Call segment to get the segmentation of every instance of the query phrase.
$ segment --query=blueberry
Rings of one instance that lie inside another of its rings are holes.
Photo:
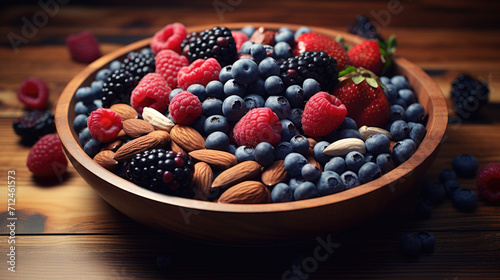
[[[82,131],[83,129],[87,127],[87,120],[88,116],[85,114],[80,114],[76,116],[73,122],[73,126],[76,132],[78,133]]]
[[[318,180],[320,176],[320,170],[315,165],[311,164],[308,163],[302,167],[301,174],[303,178],[309,181],[314,182]]]
[[[297,200],[301,200],[319,197],[319,193],[317,188],[315,184],[311,182],[302,182],[294,191],[294,199]]]
[[[411,140],[409,141],[400,141],[396,143],[393,147],[393,149],[391,155],[393,159],[396,164],[401,164],[410,158],[415,151],[415,147],[416,147],[415,143]]]
[[[207,117],[207,118],[204,123],[204,131],[206,135],[208,135],[216,131],[220,131],[227,134],[230,131],[231,127],[227,119],[227,118],[222,115],[214,115]]]
[[[239,163],[240,162],[241,162],[250,160],[255,161],[254,151],[255,151],[253,147],[245,146],[243,145],[236,148],[235,155]]]
[[[400,245],[401,251],[404,255],[413,257],[417,256],[420,252],[422,248],[421,242],[419,237],[416,234],[408,232],[403,232],[400,238]]]
[[[101,99],[97,99],[93,101],[95,107],[96,106],[98,108],[103,108],[102,104],[102,100]],[[139,113],[139,118],[141,118],[141,116]]]
[[[277,58],[276,57],[276,56],[274,52],[274,47],[270,45],[264,45],[264,48],[266,52],[266,56],[269,57]]]
[[[383,154],[379,154],[376,158],[376,164],[378,165],[382,172],[384,174],[389,172],[395,168],[395,165],[391,155],[388,153],[381,153]]]
[[[478,167],[478,163],[477,161],[472,155],[468,154],[462,154],[455,156],[452,163],[453,170],[454,170],[458,177],[463,178],[474,178],[476,175]]]
[[[356,187],[360,185],[360,182],[358,177],[357,174],[351,171],[347,171],[343,173],[342,172],[341,179],[345,186],[345,189],[350,189]]]
[[[246,58],[242,58],[235,61],[232,68],[231,72],[234,79],[238,82],[243,84],[247,84],[251,83],[256,80],[259,74],[260,67],[252,59]]]
[[[379,77],[380,82],[385,86],[387,87],[388,85],[392,84],[390,78],[389,78],[386,76],[383,76]]]
[[[284,167],[285,169],[291,177],[297,177],[301,175],[301,171],[303,166],[308,163],[307,159],[302,155],[294,152],[287,155],[284,160]]]
[[[264,79],[263,79],[259,77],[252,83],[247,86],[247,93],[250,94],[254,94],[262,96],[263,98],[267,98],[268,96],[268,95],[265,90],[265,85],[264,87],[265,82]]]
[[[273,58],[271,57],[267,57],[260,62],[258,66],[258,72],[263,79],[265,79],[271,76],[276,76],[280,75],[280,68],[277,61]]]
[[[377,164],[372,162],[367,162],[369,163],[364,163],[361,167],[358,172],[358,176],[361,183],[362,184],[369,182],[378,178],[382,175],[381,170]]]
[[[242,54],[250,54],[251,50],[251,47],[254,43],[251,41],[245,41],[241,46],[239,53]]]
[[[423,106],[421,104],[417,103],[412,103],[414,104],[409,105],[406,110],[405,113],[406,120],[409,122],[415,122],[419,123],[422,121],[425,114],[425,110]]]
[[[286,59],[292,56],[292,48],[289,43],[285,42],[278,42],[274,47],[276,58],[281,59]]]
[[[446,181],[451,180],[457,180],[457,176],[455,172],[451,169],[442,169],[439,175],[439,180],[443,185]]]
[[[267,56],[267,52],[265,48],[262,44],[253,44],[250,49],[250,53],[253,58],[257,61],[260,61],[266,58]]]
[[[420,123],[414,123],[410,122],[409,124],[408,122],[409,130],[409,138],[413,140],[417,145],[421,145],[420,144],[423,140],[424,139],[427,132],[426,128]]]
[[[286,99],[288,100],[292,108],[304,108],[304,92],[300,86],[296,85],[291,85],[286,89],[285,94]]]
[[[342,130],[347,129],[351,129],[358,130],[358,126],[356,122],[356,121],[349,117],[345,117],[343,121],[339,127]]]
[[[398,92],[399,98],[403,99],[406,103],[407,104],[407,108],[412,104],[416,102],[416,99],[414,94],[412,90],[408,89],[400,89]]]
[[[96,97],[92,88],[90,87],[81,87],[76,90],[75,96],[78,101],[82,101],[84,104],[88,104],[93,102]]]
[[[296,39],[301,35],[305,33],[313,32],[312,31],[309,27],[303,26],[298,28],[294,35],[295,39]]]
[[[276,33],[274,38],[276,42],[276,43],[283,42],[284,42],[291,46],[292,45],[295,43],[295,39],[294,34],[291,30],[287,29],[284,29]]]
[[[233,95],[240,96],[238,97],[243,97],[247,94],[247,90],[246,86],[242,83],[237,82],[235,79],[229,79],[224,85],[224,93],[226,97]]]
[[[393,105],[399,105],[404,109],[406,109],[408,105],[406,101],[402,98],[398,97],[394,100]]]
[[[228,135],[224,133],[219,131],[215,131],[208,135],[205,141],[205,145],[207,149],[211,149],[224,151],[228,151],[229,149],[229,140]]]
[[[409,134],[409,129],[408,125],[405,121],[401,120],[396,120],[398,121],[393,122],[390,128],[390,132],[394,141],[400,141],[406,138]]]
[[[233,79],[232,70],[232,65],[228,65],[224,67],[223,67],[220,72],[219,75],[219,81],[223,84],[224,84],[231,79]]]
[[[255,31],[255,28],[253,26],[249,25],[245,26],[244,26],[240,31],[246,34],[249,39]]]
[[[99,153],[102,147],[102,142],[101,142],[94,138],[90,138],[85,144],[84,146],[84,150],[87,155],[92,158],[98,153]]]
[[[340,140],[340,132],[338,128],[336,129],[335,129],[324,136],[321,137],[322,140],[327,141],[331,143],[335,142],[336,141]]]
[[[401,105],[395,104],[396,105],[391,105],[390,110],[390,117],[389,121],[392,122],[399,120],[405,120],[405,110]]]
[[[189,92],[198,97],[198,98],[202,103],[206,98],[206,90],[204,86],[200,84],[193,84],[189,86],[186,91]]]
[[[216,115],[222,115],[222,107],[223,101],[219,99],[213,98],[207,98],[202,102],[203,114],[207,116]]]
[[[324,166],[324,171],[332,171],[337,173],[338,174],[343,174],[347,169],[346,162],[345,164],[345,159],[342,157],[337,156],[330,159]]]
[[[291,108],[288,118],[289,119],[293,122],[297,129],[302,129],[302,125],[301,121],[303,112],[303,110],[299,108],[293,108],[292,110]]]
[[[290,139],[290,143],[294,152],[304,155],[308,152],[309,148],[309,142],[307,138],[305,136],[298,134],[299,135],[295,135]]]
[[[398,90],[401,89],[408,89],[410,86],[408,81],[405,76],[400,75],[396,75],[391,78],[391,83],[395,86],[396,86]]]
[[[431,251],[434,249],[436,241],[435,236],[431,233],[427,231],[420,231],[416,234],[419,239],[420,239],[422,250]]]
[[[432,205],[430,201],[426,199],[422,198],[420,198],[417,202],[415,210],[418,217],[426,219],[430,218],[432,214]]]
[[[287,99],[283,96],[272,95],[267,98],[265,102],[265,107],[269,108],[277,115],[280,120],[287,118],[290,113],[291,108],[290,104]]]
[[[339,136],[338,134],[339,139],[353,138],[357,138],[358,139],[363,140],[361,135],[359,131],[356,129],[342,129],[341,131],[340,129]]]
[[[321,91],[320,85],[316,80],[312,78],[307,78],[309,79],[305,79],[303,83],[302,88],[304,92],[304,99],[307,100],[317,93]]]
[[[110,69],[101,69],[96,75],[95,80],[105,81],[109,77],[112,72]]]
[[[255,94],[251,94],[247,95],[243,98],[245,102],[248,111],[254,108],[264,107],[265,103],[265,101],[263,97],[259,95]]]
[[[454,192],[460,189],[461,189],[459,182],[455,180],[448,180],[443,184],[446,195],[448,198],[452,198]]]
[[[235,123],[239,120],[245,115],[246,111],[246,105],[243,99],[240,97],[236,95],[232,95],[228,97],[223,101],[223,103],[222,110],[224,115],[228,120],[229,122],[233,122]]]
[[[365,158],[365,162],[377,162],[375,161],[376,159],[376,155],[375,157],[372,153],[366,152],[364,155]]]
[[[264,167],[268,166],[274,162],[274,148],[270,143],[266,142],[262,142],[256,145],[254,153],[255,159],[260,165]]]
[[[288,184],[284,183],[278,183],[273,189],[271,192],[271,198],[273,202],[286,202],[293,201],[293,195],[292,190]]]
[[[330,145],[330,143],[326,141],[320,141],[313,147],[313,151],[314,157],[321,165],[325,164],[332,158],[329,156],[324,154],[323,151],[326,147]]]
[[[340,175],[335,172],[331,171],[325,171],[323,172],[322,172],[319,179],[316,184],[317,184],[317,188],[321,196],[327,195],[340,192],[344,190],[345,190],[345,185],[342,180],[340,176]]]
[[[445,191],[442,185],[438,183],[432,182],[424,182],[421,189],[421,194],[422,198],[429,200],[431,203],[435,204],[439,204],[443,202],[445,198]]]
[[[388,153],[389,151],[390,145],[390,141],[389,137],[383,134],[373,134],[367,138],[365,142],[366,150],[374,155],[378,155],[384,153]]]
[[[79,142],[82,147],[92,138],[92,136],[88,127],[85,127],[79,134]]]
[[[290,142],[281,142],[277,144],[275,150],[275,156],[274,154],[275,160],[283,160],[289,153],[293,152],[293,148]]]
[[[359,152],[355,151],[350,151],[345,157],[345,161],[347,169],[354,172],[358,172],[359,169],[365,164],[365,160],[364,155]]]
[[[195,119],[191,125],[191,127],[192,127],[202,135],[204,135],[204,127],[207,117],[204,115],[200,115],[199,117]]]
[[[267,94],[270,96],[275,95],[273,96],[278,96],[283,94],[285,90],[285,86],[282,80],[279,76],[271,76],[267,78],[266,78],[264,83],[264,87]]]
[[[459,210],[463,212],[474,212],[477,207],[477,197],[476,193],[472,190],[468,189],[457,189],[459,190],[454,191],[452,197],[452,201],[454,206]]]
[[[288,184],[293,192],[303,183],[307,181],[303,178],[301,177],[294,177],[289,180]]]
[[[237,149],[235,145],[231,144],[230,143],[228,150],[228,152],[234,155],[235,155],[236,151],[236,149]]]
[[[286,119],[283,119],[280,121],[282,125],[281,136],[281,140],[286,142],[290,141],[292,137],[299,134],[299,133],[295,126],[290,120]]]
[[[387,98],[391,105],[392,104],[393,104],[398,97],[398,90],[395,85],[389,84],[385,87],[388,88],[384,90],[384,94],[385,93]]]
[[[86,104],[84,102],[80,101],[76,102],[74,110],[76,115],[83,114],[87,115],[98,108],[94,103],[90,103]]]
[[[123,63],[119,62],[121,61],[115,60],[110,63],[109,69],[113,72],[121,68],[121,64]]]

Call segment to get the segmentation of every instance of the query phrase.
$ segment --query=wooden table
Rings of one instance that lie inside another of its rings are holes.
[[[35,181],[25,166],[29,148],[21,146],[11,127],[12,122],[24,113],[22,104],[16,100],[16,90],[24,79],[30,76],[40,77],[49,83],[52,111],[62,88],[86,65],[72,61],[64,44],[64,38],[87,28],[99,38],[102,53],[108,53],[124,45],[149,36],[167,23],[178,21],[190,26],[205,24],[222,25],[226,22],[241,21],[286,22],[344,30],[357,14],[365,14],[375,18],[382,28],[382,35],[396,34],[400,45],[397,54],[407,58],[431,73],[445,95],[449,96],[451,82],[459,73],[466,72],[489,82],[491,91],[490,103],[483,111],[480,121],[450,124],[438,156],[424,179],[435,181],[440,170],[451,167],[452,158],[459,153],[472,153],[482,166],[491,161],[500,161],[500,121],[499,114],[500,92],[500,23],[497,18],[500,7],[498,1],[396,1],[347,1],[267,1],[218,0],[197,3],[190,1],[171,3],[149,1],[137,7],[132,1],[111,1],[107,6],[84,6],[89,2],[77,1],[44,8],[32,1],[25,5],[3,7],[0,16],[0,148],[0,177],[3,182],[0,191],[0,279],[281,279],[412,278],[459,279],[500,278],[500,207],[480,199],[477,211],[464,214],[455,209],[449,200],[435,208],[430,219],[420,220],[415,217],[414,208],[419,189],[373,220],[340,234],[333,234],[294,244],[260,248],[236,248],[185,240],[152,231],[118,212],[96,195],[70,165],[64,181],[47,184]],[[417,259],[404,258],[399,251],[399,238],[402,231],[430,230],[436,237],[437,244],[434,252],[421,254]],[[16,207],[15,251],[16,273],[7,271],[10,252],[6,184],[9,169],[16,172]],[[315,258],[315,251],[323,242],[335,243],[325,259]],[[16,34],[23,37],[16,52],[7,34]],[[462,187],[475,189],[474,180],[461,180]],[[39,24],[29,31],[26,22]],[[297,268],[301,272],[293,276],[289,273]]]

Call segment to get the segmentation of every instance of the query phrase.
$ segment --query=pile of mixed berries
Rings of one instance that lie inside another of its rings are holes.
[[[277,184],[269,187],[273,203],[305,199],[332,194],[364,184],[387,173],[410,158],[426,135],[426,113],[404,75],[383,76],[390,66],[395,44],[394,39],[384,42],[368,40],[347,50],[334,39],[302,27],[295,32],[284,26],[277,31],[247,26],[240,30],[217,27],[200,32],[189,33],[181,23],[174,23],[166,26],[155,34],[148,48],[129,53],[125,59],[111,62],[108,67],[99,71],[91,84],[77,89],[74,126],[84,151],[92,158],[104,149],[115,149],[133,139],[122,132],[122,120],[119,113],[112,110],[114,105],[124,103],[134,108],[140,120],[145,108],[151,108],[167,117],[173,124],[193,127],[205,140],[205,149],[224,151],[233,154],[239,162],[251,160],[257,162],[264,170],[276,161],[282,161],[288,176]],[[139,185],[158,192],[189,197],[194,161],[184,152],[172,152],[172,147],[168,144],[136,154],[120,162],[115,173]],[[324,152],[325,148],[341,139],[365,143],[357,149],[345,149],[334,154]],[[223,170],[214,170],[215,174]]]

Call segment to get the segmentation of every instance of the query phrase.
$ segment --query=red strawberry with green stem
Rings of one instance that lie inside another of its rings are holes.
[[[360,128],[363,125],[369,126],[384,127],[388,122],[390,115],[390,105],[383,89],[382,85],[377,76],[365,69],[357,69],[350,67],[343,72],[355,71],[346,75],[344,80],[333,90],[332,94],[342,101],[347,109],[347,116],[355,120]]]
[[[381,75],[387,72],[393,66],[393,54],[396,48],[396,41],[395,36],[391,36],[388,40],[384,42],[372,40],[367,40],[355,46],[347,52],[351,66],[357,67],[361,67],[369,70],[377,75]]]
[[[296,39],[296,45],[294,49],[294,55],[297,56],[307,51],[322,51],[326,53],[331,57],[335,58],[337,62],[337,67],[339,71],[342,71],[346,66],[350,64],[349,59],[347,53],[341,44],[337,42],[333,39],[325,35],[313,32],[309,32],[301,35]]]

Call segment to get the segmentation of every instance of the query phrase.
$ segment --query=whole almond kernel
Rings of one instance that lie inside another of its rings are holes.
[[[118,149],[123,143],[123,141],[119,139],[117,139],[115,140],[107,143],[100,149],[103,150],[109,150],[114,151]]]
[[[100,165],[106,169],[110,171],[114,171],[118,165],[118,160],[117,162],[114,158],[115,153],[113,151],[109,150],[103,150],[98,153],[93,159],[96,163]]]
[[[286,171],[284,167],[284,160],[276,160],[270,165],[265,168],[261,176],[261,179],[264,184],[268,186],[273,186],[279,183],[287,181],[288,177],[288,173]]]
[[[317,167],[320,171],[322,170],[321,165],[313,156],[307,156],[307,160],[309,164],[312,164]]]
[[[175,141],[171,141],[170,146],[171,150],[178,153],[181,152],[185,152]]]
[[[193,128],[189,126],[176,124],[171,130],[170,133],[172,140],[178,144],[181,148],[188,152],[203,149],[205,148],[205,141],[201,134]]]
[[[153,108],[148,107],[144,107],[142,115],[143,119],[150,123],[155,129],[159,130],[163,130],[169,132],[176,125],[169,119],[168,119],[165,115]]]
[[[257,162],[253,161],[244,161],[224,171],[217,176],[214,180],[211,186],[212,189],[225,189],[240,182],[252,179],[256,177],[260,174],[261,170],[261,166]]]
[[[194,165],[194,170],[192,182],[197,192],[195,196],[200,199],[207,200],[211,195],[211,186],[214,179],[214,175],[212,170],[210,166],[206,163],[202,162],[199,162]]]
[[[137,112],[134,108],[127,104],[119,103],[120,104],[115,104],[110,107],[110,109],[116,113],[121,117],[122,121],[129,119],[135,119],[138,117],[138,113]]]
[[[270,202],[270,192],[268,188],[261,182],[257,181],[244,181],[230,188],[223,193],[218,200],[218,203],[250,204],[266,203]]]
[[[194,150],[196,151],[189,152],[189,156],[199,161],[205,162],[214,168],[225,170],[237,164],[238,162],[237,158],[232,154],[228,152],[216,150],[206,149]]]
[[[123,129],[127,135],[131,137],[132,138],[136,138],[142,136],[151,132],[154,131],[154,127],[151,124],[144,120],[140,119],[128,119],[124,121],[123,122]]]
[[[382,134],[386,135],[389,139],[392,139],[392,136],[390,132],[384,129],[377,127],[373,127],[363,126],[358,129],[364,141],[365,140],[370,136],[374,134]]]
[[[168,132],[161,130],[157,130],[153,131],[148,134],[147,135],[156,139],[158,142],[157,146],[154,148],[163,147],[169,143],[170,141],[170,135]]]
[[[165,146],[168,142],[170,138],[168,132],[164,131],[154,131],[148,134],[132,140],[126,143],[119,148],[116,152],[114,158],[117,162],[122,162],[132,158],[137,154],[153,148],[161,147]]]
[[[355,151],[359,152],[363,154],[366,152],[366,149],[364,141],[360,139],[356,138],[346,138],[344,139],[338,140],[332,143],[323,150],[323,154],[330,156],[343,156],[347,155],[350,151]]]

